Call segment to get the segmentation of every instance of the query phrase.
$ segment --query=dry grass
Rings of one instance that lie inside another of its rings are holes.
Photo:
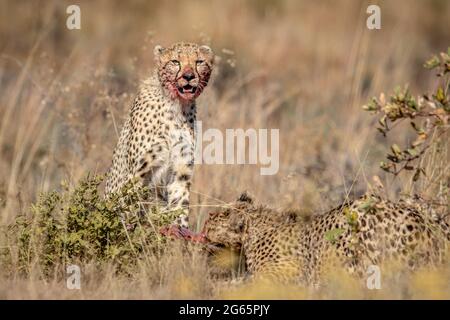
[[[199,116],[205,128],[280,128],[280,172],[273,176],[260,176],[258,166],[197,165],[192,190],[192,216],[199,227],[209,206],[233,200],[239,191],[248,189],[259,199],[278,207],[296,207],[305,212],[322,211],[337,203],[347,194],[360,194],[374,174],[379,175],[390,197],[395,199],[409,184],[405,177],[393,179],[379,172],[378,163],[384,156],[388,143],[375,134],[375,120],[359,108],[371,96],[390,91],[395,85],[408,83],[414,93],[435,90],[435,79],[422,68],[422,62],[433,53],[446,50],[450,39],[450,4],[446,1],[376,1],[382,7],[382,30],[369,32],[365,26],[367,2],[363,1],[175,1],[80,1],[82,12],[82,30],[73,32],[65,28],[65,9],[72,1],[1,1],[0,9],[0,223],[7,224],[18,214],[27,210],[39,192],[59,188],[63,179],[74,184],[88,172],[105,172],[109,165],[119,130],[140,80],[148,76],[153,66],[152,51],[155,44],[167,45],[178,40],[208,43],[220,58],[212,83],[199,100]],[[208,267],[199,255],[182,253],[175,245],[173,253],[157,258],[150,256],[131,280],[116,276],[107,269],[83,268],[83,290],[74,292],[65,289],[65,282],[57,277],[47,281],[31,278],[0,279],[0,298],[188,298],[237,297],[206,277]],[[374,296],[362,290],[349,291],[347,286],[336,285],[331,292],[318,295],[300,291],[288,298],[355,298],[448,298],[450,290],[435,279],[450,279],[447,271],[417,275],[417,281],[408,282],[408,290],[384,290]],[[436,159],[427,166],[448,169],[449,157]],[[269,297],[286,297],[276,290],[263,290]],[[258,289],[236,296],[244,298],[254,297]],[[434,188],[421,188],[423,192],[432,197]],[[408,141],[406,136],[396,136],[397,140]]]

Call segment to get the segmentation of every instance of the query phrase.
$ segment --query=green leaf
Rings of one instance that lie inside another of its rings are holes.
[[[439,59],[435,54],[433,57],[425,62],[424,67],[428,69],[433,69],[437,67],[440,63]]]
[[[361,203],[361,204],[358,208],[361,210],[366,211],[373,208],[373,207],[375,203],[372,198],[368,198],[368,199]],[[355,211],[356,216],[355,221],[357,217],[357,215]]]
[[[413,156],[417,156],[418,152],[417,153],[417,149],[413,148],[409,148],[408,150],[407,148],[407,153],[412,156],[415,157]]]
[[[381,119],[380,117],[379,123],[382,127],[386,127],[387,125],[386,121],[387,117],[385,114]]]
[[[395,156],[397,156],[401,154],[402,152],[398,145],[397,144],[393,144],[391,147],[391,149]]]
[[[443,102],[445,99],[445,95],[443,90],[440,86],[437,91],[436,98],[439,102]]]
[[[330,230],[325,233],[325,238],[326,240],[332,242],[330,243],[335,243],[338,238],[345,232],[345,230],[341,228],[337,228]]]
[[[384,170],[385,171],[389,171],[390,167],[391,166],[387,163],[383,161],[381,161],[380,164],[380,168]]]
[[[358,217],[358,213],[354,211],[351,211],[347,208],[345,208],[344,213],[347,219],[347,221],[350,225],[354,225],[357,221]]]

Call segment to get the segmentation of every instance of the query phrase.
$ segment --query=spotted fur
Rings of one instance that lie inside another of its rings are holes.
[[[418,206],[404,202],[393,203],[373,195],[367,195],[357,200],[342,205],[324,214],[315,215],[306,221],[294,211],[279,212],[266,207],[254,205],[249,197],[245,195],[240,198],[237,203],[224,210],[210,214],[203,231],[209,242],[243,250],[249,275],[267,277],[275,279],[313,285],[320,284],[325,268],[336,262],[346,269],[349,273],[363,276],[370,265],[378,265],[388,262],[397,262],[411,270],[427,265],[434,265],[443,263],[448,252],[450,241],[450,225],[446,222],[432,217]]]
[[[112,165],[109,171],[106,183],[105,192],[107,196],[119,190],[131,179],[136,179],[145,185],[149,186],[157,198],[164,201],[169,209],[180,209],[183,213],[181,224],[187,227],[187,217],[189,205],[189,195],[194,162],[195,140],[196,107],[195,100],[201,93],[208,83],[213,65],[213,52],[209,47],[188,43],[178,43],[169,48],[156,46],[154,50],[156,69],[153,76],[143,83],[133,103],[129,114],[120,135],[119,141],[113,155]]]

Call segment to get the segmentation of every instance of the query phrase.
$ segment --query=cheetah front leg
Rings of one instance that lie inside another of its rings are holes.
[[[193,171],[192,169],[192,165],[188,164],[176,164],[172,170],[172,174],[171,181],[167,187],[167,197],[168,207],[173,210],[181,209],[182,213],[178,218],[176,222],[183,227],[188,228],[189,226],[188,220],[189,210],[189,197],[190,193],[191,179]]]
[[[169,211],[178,209],[182,209],[182,214],[176,219],[175,223],[182,227],[188,228],[189,187],[191,183],[188,183],[192,170],[185,170],[184,165],[178,166],[175,170],[168,165],[170,156],[168,146],[165,141],[158,142],[154,141],[143,157],[139,160],[138,165],[135,170],[133,176],[138,177],[141,183],[149,186],[151,190],[155,191],[156,198],[163,198],[167,203],[165,210]],[[169,177],[167,186],[162,186],[167,181],[166,172],[171,172],[172,177]],[[185,172],[185,175],[180,175],[179,172]]]
[[[134,175],[140,178],[141,182],[157,192],[156,196],[164,199],[167,204],[165,210],[170,211],[177,210],[181,210],[181,215],[176,219],[175,223],[182,227],[188,228],[189,200],[189,193],[193,166],[180,161],[174,164],[169,159],[169,153],[165,143],[154,143],[143,158],[139,162],[139,166]]]
[[[164,198],[160,194],[159,190],[163,188],[160,185],[163,178],[162,178],[168,167],[169,155],[168,144],[164,141],[153,141],[148,149],[136,163],[133,171],[132,172],[132,176],[139,179],[140,183],[150,188],[155,194],[155,199]]]
[[[170,211],[177,210],[181,210],[182,214],[174,222],[183,227],[188,228],[189,194],[193,169],[193,148],[186,146],[180,143],[173,148],[170,153],[167,141],[154,141],[143,157],[139,161],[133,175],[140,178],[143,184],[150,186],[150,189],[159,190],[161,194],[158,192],[157,196],[163,198],[167,204],[165,210]]]

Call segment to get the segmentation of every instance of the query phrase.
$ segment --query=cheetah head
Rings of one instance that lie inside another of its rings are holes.
[[[210,214],[204,225],[202,233],[206,235],[206,241],[212,244],[239,249],[243,242],[248,224],[248,220],[251,216],[249,208],[252,207],[253,200],[245,193],[240,196],[240,197],[235,204],[220,211],[208,213]]]
[[[253,200],[247,193],[243,193],[237,200],[237,201],[228,207],[220,211],[210,213],[208,218],[205,223],[201,234],[205,237],[205,242],[213,245],[238,249],[253,236],[258,236],[258,232],[262,230],[272,230],[277,225],[302,223],[302,220],[296,210],[286,210],[280,211],[259,205],[254,205]]]
[[[199,96],[208,83],[212,70],[214,55],[212,51],[208,46],[189,43],[178,43],[168,48],[164,48],[158,45],[154,48],[154,53],[157,66],[157,71],[159,79],[162,85],[167,91],[172,99],[178,99],[182,102],[188,102],[192,101]]]

